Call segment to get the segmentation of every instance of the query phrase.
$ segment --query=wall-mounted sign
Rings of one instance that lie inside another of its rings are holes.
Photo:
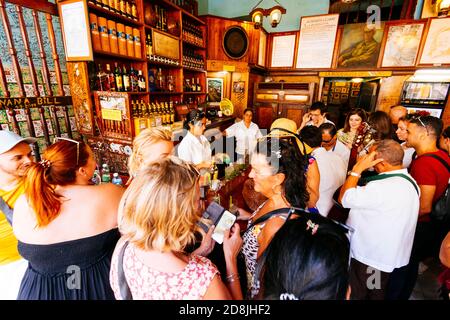
[[[299,47],[298,45],[296,68],[330,68],[332,63],[334,49],[338,25],[339,19],[339,14],[327,14],[329,15],[324,15],[305,17],[301,18],[300,26]]]
[[[372,77],[389,77],[392,75],[392,71],[350,71],[346,72],[342,71],[343,72],[336,71],[338,72],[334,72],[330,71],[332,72],[319,72],[319,77]]]
[[[153,46],[155,54],[159,56],[170,58],[175,60],[179,60],[179,41],[177,38],[161,33],[156,30],[153,30]]]
[[[82,0],[62,0],[58,2],[58,9],[61,23],[61,27],[63,36],[65,52],[67,61],[92,61],[93,59],[91,39],[86,1]]]
[[[291,34],[289,35],[279,35],[273,37],[272,52],[271,67],[281,67],[292,68],[294,59],[294,54],[296,38],[296,34]]]
[[[72,105],[72,98],[69,96],[63,96],[61,97],[35,97],[13,98],[0,98],[0,109],[9,107],[16,108],[32,108],[44,106],[50,106],[55,105],[53,106],[64,105]]]

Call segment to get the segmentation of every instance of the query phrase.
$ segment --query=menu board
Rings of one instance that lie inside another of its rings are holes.
[[[334,49],[339,18],[339,14],[330,14],[328,15],[324,15],[305,17],[301,17],[301,22],[296,68],[330,68],[332,63]]]
[[[87,10],[85,1],[81,0],[64,0],[58,2],[58,6],[61,23],[61,27],[63,35],[64,45],[67,61],[84,61],[93,60],[92,50]]]
[[[296,38],[296,34],[289,35],[281,35],[273,37],[272,52],[271,67],[285,67],[292,68],[293,64]]]
[[[264,31],[261,30],[260,33],[259,49],[258,58],[258,65],[265,67],[266,48],[267,41],[267,37]]]

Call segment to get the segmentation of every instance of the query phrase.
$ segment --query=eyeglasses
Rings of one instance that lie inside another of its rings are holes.
[[[76,163],[77,167],[79,163],[80,147],[80,142],[72,139],[60,137],[55,137],[53,143],[55,143],[59,141],[66,141],[74,143],[77,145],[77,159]]]

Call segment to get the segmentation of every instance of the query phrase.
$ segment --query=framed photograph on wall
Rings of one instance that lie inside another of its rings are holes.
[[[245,82],[243,81],[234,81],[233,84],[233,92],[236,93],[244,93],[245,91]]]
[[[91,38],[87,7],[86,1],[80,0],[62,0],[57,3],[60,19],[66,57],[66,61],[93,61],[93,56]]]
[[[450,64],[450,17],[446,17],[444,18],[434,18],[430,20],[425,40],[420,59],[419,65],[444,65]]]
[[[386,30],[384,35],[382,44],[381,65],[379,65],[383,68],[412,67],[416,65],[419,50],[422,37],[426,24],[426,20],[421,21],[407,22],[388,22],[386,25]]]
[[[207,92],[209,100],[210,103],[218,106],[223,97],[223,93],[224,87],[222,78],[207,78]]]

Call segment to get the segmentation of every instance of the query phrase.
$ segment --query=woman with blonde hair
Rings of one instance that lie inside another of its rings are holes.
[[[135,138],[133,142],[133,151],[129,158],[128,165],[129,174],[131,178],[135,177],[140,169],[145,166],[161,157],[163,157],[172,154],[173,150],[172,134],[169,130],[162,128],[150,128],[144,130],[137,136]]]
[[[187,254],[185,249],[195,241],[195,232],[200,230],[198,223],[201,217],[200,206],[199,174],[194,165],[173,156],[168,156],[152,163],[141,170],[124,194],[119,210],[122,220],[119,227],[123,236],[116,247],[112,260],[110,282],[117,299],[151,300],[156,299],[172,300],[189,299],[242,299],[242,294],[238,277],[237,258],[242,242],[239,233],[239,227],[236,223],[231,231],[226,231],[223,245],[226,264],[228,290],[221,280],[217,268],[208,259],[196,254]]]
[[[25,192],[16,203],[14,213],[13,230],[18,240],[18,251],[30,264],[21,283],[18,299],[33,300],[42,300],[115,299],[108,280],[111,257],[115,246],[120,236],[117,226],[117,212],[123,189],[112,184],[89,185],[96,166],[92,150],[83,142],[58,137],[58,141],[46,149],[41,162],[30,164],[24,183]]]

